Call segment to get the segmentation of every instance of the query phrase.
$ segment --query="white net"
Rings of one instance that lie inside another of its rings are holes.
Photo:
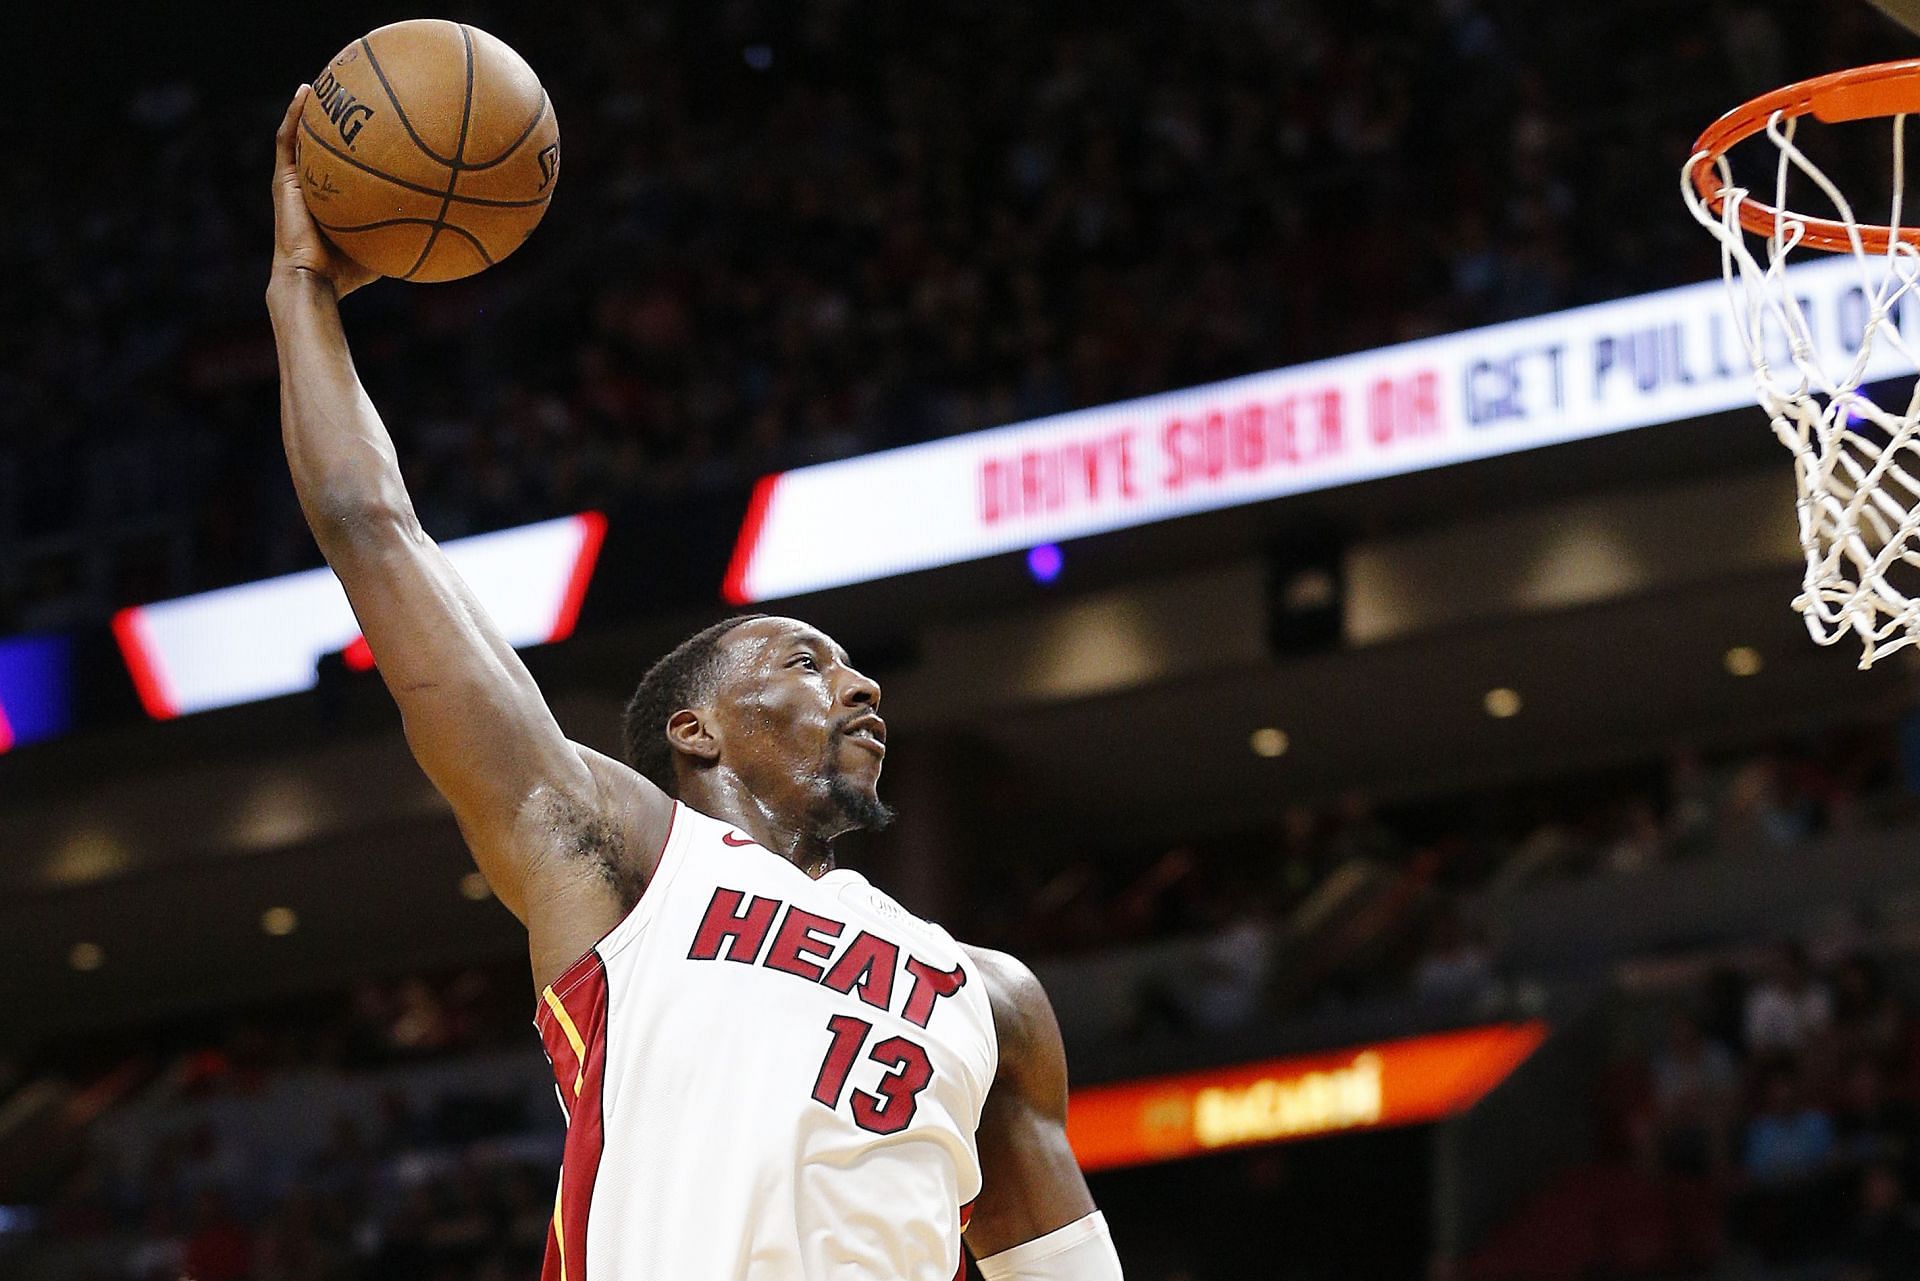
[[[1896,231],[1883,251],[1871,247],[1873,225],[1859,223],[1849,200],[1794,141],[1798,121],[1775,113],[1762,133],[1778,150],[1770,210],[1789,211],[1789,179],[1805,179],[1824,195],[1859,267],[1866,308],[1856,342],[1817,341],[1787,272],[1792,260],[1825,253],[1806,245],[1808,219],[1792,213],[1764,213],[1771,234],[1750,235],[1740,218],[1756,209],[1750,192],[1734,184],[1728,159],[1696,155],[1682,171],[1683,192],[1694,215],[1721,243],[1723,271],[1741,342],[1751,364],[1758,401],[1771,420],[1776,437],[1794,453],[1799,534],[1805,557],[1804,588],[1794,602],[1817,643],[1832,645],[1851,633],[1864,645],[1860,667],[1920,641],[1920,411],[1920,384],[1899,413],[1883,409],[1861,392],[1864,381],[1913,374],[1920,361],[1898,322],[1920,283],[1920,252]],[[1904,116],[1893,116],[1892,228],[1900,228],[1904,167]],[[1707,162],[1716,166],[1718,211],[1694,188],[1694,172]]]

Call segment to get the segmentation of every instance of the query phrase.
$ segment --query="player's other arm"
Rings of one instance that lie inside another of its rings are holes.
[[[385,427],[358,380],[337,309],[337,299],[372,276],[334,251],[312,223],[295,172],[295,139],[305,88],[295,96],[276,138],[274,263],[267,295],[279,353],[283,441],[303,512],[324,555],[341,581],[403,718],[409,744],[424,770],[449,801],[479,865],[501,900],[527,924],[532,935],[536,976],[544,983],[616,923],[621,909],[609,872],[651,873],[631,860],[654,858],[664,840],[672,803],[637,774],[584,754],[565,738],[527,670],[416,517]]]
[[[999,1068],[984,1107],[976,1138],[982,1170],[982,1187],[966,1235],[967,1245],[986,1281],[1120,1281],[1121,1265],[1066,1137],[1067,1075],[1064,1049],[1058,1025],[1043,988],[1029,969],[1009,955],[971,947],[968,951],[988,986],[999,1045]]]

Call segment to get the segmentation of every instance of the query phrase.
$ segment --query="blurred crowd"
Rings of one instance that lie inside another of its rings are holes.
[[[1643,1010],[1664,1028],[1627,1032],[1599,1097],[1600,1161],[1571,1171],[1539,1194],[1466,1271],[1472,1281],[1723,1276],[1791,1277],[1811,1281],[1900,1281],[1920,1274],[1920,1004],[1913,999],[1912,950],[1847,950],[1832,956],[1792,941],[1718,965]]]
[[[539,1272],[563,1134],[550,1089],[535,1089],[537,1056],[511,1058],[512,1080],[451,1080],[433,1090],[392,1071],[362,1077],[385,1085],[377,1100],[330,1101],[317,1065],[306,1065],[278,1079],[204,1075],[187,1087],[174,1080],[161,1081],[95,1142],[88,1160],[32,1227],[37,1244],[13,1263],[40,1281],[465,1281],[523,1281]],[[327,1130],[316,1137],[296,1134],[299,1112],[325,1106],[333,1103]]]
[[[1819,836],[1893,828],[1920,817],[1920,801],[1893,727],[1840,729],[1760,750],[1715,755],[1680,749],[1663,760],[1399,805],[1375,806],[1356,792],[1319,806],[1295,804],[1274,827],[1178,845],[1034,857],[1024,850],[968,879],[954,924],[964,937],[1030,958],[1085,953],[1185,936],[1208,940],[1200,957],[1178,956],[1179,978],[1143,992],[1137,1034],[1230,1031],[1271,1012],[1335,1008],[1410,992],[1431,1003],[1470,1006],[1498,992],[1504,977],[1494,916],[1502,899],[1545,881],[1588,875],[1631,877],[1676,863],[1788,849]],[[1198,960],[1207,974],[1201,983],[1184,971]]]
[[[1659,760],[1382,807],[1353,792],[1321,805],[1295,803],[1274,826],[1178,845],[1033,857],[1023,849],[991,874],[968,878],[959,915],[979,939],[1023,955],[1074,951],[1211,928],[1250,906],[1268,915],[1285,914],[1323,888],[1334,871],[1355,865],[1403,872],[1444,893],[1509,893],[1543,880],[1595,872],[1629,875],[1705,856],[1789,847],[1817,835],[1885,827],[1914,817],[1915,802],[1894,728],[1878,725],[1836,730],[1758,750],[1713,754],[1685,748]]]
[[[646,512],[665,497],[740,495],[754,474],[1707,276],[1715,264],[1674,197],[1674,168],[1697,127],[1742,95],[1797,73],[1877,57],[1886,29],[1860,5],[1794,25],[1789,0],[1649,0],[1553,14],[1510,0],[993,6],[737,0],[720,5],[562,5],[538,16],[465,14],[516,43],[547,79],[565,131],[568,163],[550,219],[511,265],[459,285],[373,287],[346,306],[362,374],[395,431],[427,528],[443,538],[589,506]],[[0,633],[95,621],[112,607],[282,571],[314,560],[278,456],[273,352],[261,301],[269,239],[262,177],[282,96],[236,99],[224,79],[186,77],[164,58],[107,91],[120,119],[84,138],[34,134],[46,156],[1,172],[0,309],[33,321],[0,331]],[[315,27],[309,66],[332,42]]]

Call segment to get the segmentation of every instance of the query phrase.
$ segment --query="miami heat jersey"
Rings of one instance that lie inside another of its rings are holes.
[[[654,877],[632,913],[545,992],[536,1020],[555,1074],[569,1131],[542,1281],[952,1281],[959,1267],[961,1232],[981,1182],[974,1136],[999,1055],[984,980],[947,931],[913,916],[851,869],[814,879],[730,826],[676,804],[670,836]]]

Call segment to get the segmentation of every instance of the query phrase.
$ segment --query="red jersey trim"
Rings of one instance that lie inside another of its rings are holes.
[[[587,1281],[587,1241],[588,1217],[604,1145],[604,1079],[607,1056],[609,997],[607,974],[596,952],[587,954],[591,967],[576,965],[564,984],[551,985],[542,996],[546,1005],[542,1034],[569,1118],[563,1162],[542,1272],[543,1281]]]
[[[963,1235],[966,1231],[969,1225],[975,1202],[970,1201],[959,1208],[960,1228]],[[960,1250],[960,1257],[954,1281],[965,1281],[966,1275],[965,1247]]]

